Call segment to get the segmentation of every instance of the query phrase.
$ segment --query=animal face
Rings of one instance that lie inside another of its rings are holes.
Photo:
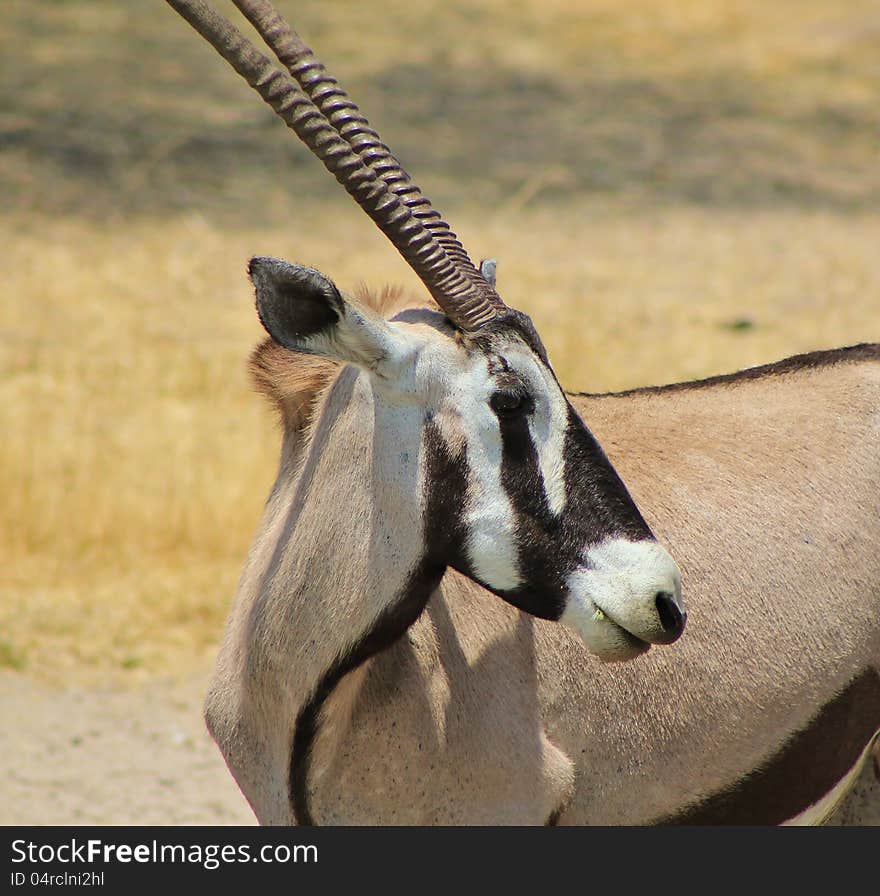
[[[542,343],[527,317],[512,310],[473,332],[460,332],[441,312],[411,309],[390,322],[346,299],[324,274],[274,259],[257,258],[250,265],[260,317],[273,339],[291,350],[323,355],[361,368],[369,379],[373,397],[373,422],[399,450],[399,470],[392,464],[382,488],[398,491],[391,504],[414,511],[419,521],[422,557],[438,568],[452,566],[515,606],[540,618],[561,621],[578,632],[593,652],[605,659],[626,659],[646,650],[650,643],[668,643],[680,636],[685,619],[677,567],[654,537],[601,448],[569,404],[552,371]]]

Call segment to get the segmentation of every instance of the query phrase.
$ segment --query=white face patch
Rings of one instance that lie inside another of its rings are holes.
[[[518,535],[536,525],[534,502],[542,491],[546,509],[557,518],[566,510],[565,453],[570,407],[554,376],[518,335],[498,335],[491,344],[475,351],[463,340],[438,332],[435,322],[425,319],[390,323],[391,334],[401,330],[400,350],[386,355],[389,360],[384,382],[392,394],[388,400],[404,403],[430,419],[454,457],[461,457],[464,481],[459,518],[468,573],[494,591],[509,592],[542,583],[526,581],[521,562]],[[633,542],[617,539],[593,549],[569,577],[567,617],[582,633],[589,627],[598,650],[633,653],[633,636],[647,642],[664,637],[655,598],[660,590],[678,595],[677,569],[667,553],[653,541]],[[520,395],[528,404],[508,446],[495,401],[505,393]],[[407,441],[415,423],[409,413],[389,411],[387,422]],[[513,464],[521,451],[535,453],[525,466],[512,468],[514,477],[509,484],[502,476],[508,461]],[[598,608],[617,624],[596,625],[585,622]],[[444,489],[444,482],[423,482],[419,489]],[[542,546],[547,561],[552,562],[552,545]],[[527,489],[529,494],[509,494],[506,488]],[[518,469],[528,471],[525,479],[516,479]],[[504,450],[516,452],[509,459]],[[574,558],[565,560],[567,570]]]
[[[650,540],[634,541],[619,538],[606,541],[587,551],[584,564],[570,574],[567,581],[568,603],[560,621],[577,630],[589,645],[590,628],[586,622],[598,613],[643,641],[658,642],[664,639],[663,625],[658,613],[657,596],[661,593],[672,595],[683,611],[680,573],[676,564],[660,544]]]
[[[482,359],[473,368],[461,389],[471,400],[462,395],[461,403],[468,408],[459,419],[466,427],[465,448],[469,476],[466,511],[464,520],[468,536],[466,548],[473,572],[478,579],[496,590],[514,590],[522,584],[518,562],[514,509],[501,483],[502,447],[499,422],[488,405],[494,386]]]
[[[398,401],[405,396],[423,411],[427,399],[436,426],[452,451],[464,453],[468,477],[465,507],[461,508],[464,527],[467,533],[464,549],[474,577],[497,591],[514,590],[522,585],[518,562],[514,509],[501,483],[502,446],[499,421],[488,403],[496,388],[484,357],[480,354],[468,357],[454,340],[444,337],[437,339],[434,330],[428,330],[429,338],[418,351],[411,353],[404,369],[398,371],[389,385]],[[419,330],[392,323],[391,327],[413,335]],[[444,484],[438,481],[427,486],[442,489]],[[410,418],[401,411],[396,416]]]
[[[556,516],[562,513],[566,503],[564,450],[568,417],[568,404],[552,374],[519,339],[512,339],[498,349],[498,358],[503,358],[502,374],[489,355],[475,354],[463,366],[461,355],[451,365],[435,354],[431,363],[432,375],[442,372],[447,392],[439,397],[440,410],[436,421],[448,444],[463,447],[468,469],[468,487],[463,519],[467,533],[466,550],[473,576],[497,591],[513,591],[525,584],[519,566],[516,519],[518,512],[502,484],[503,445],[499,420],[489,403],[493,395],[504,387],[505,375],[523,387],[533,405],[526,419],[549,509]]]
[[[539,369],[545,381],[544,387],[536,397],[536,409],[529,419],[529,429],[537,454],[549,508],[554,515],[559,516],[566,505],[564,447],[566,430],[568,423],[568,406],[557,385],[548,371],[543,367]]]
[[[559,516],[565,508],[566,501],[564,453],[569,410],[567,401],[551,372],[537,360],[531,350],[518,342],[512,341],[504,349],[503,354],[506,362],[522,383],[534,403],[534,408],[527,418],[530,438],[535,450],[549,509],[553,515]]]
[[[635,638],[611,620],[587,597],[581,596],[577,599],[570,599],[559,621],[568,628],[579,635],[590,652],[604,661],[617,661],[628,660],[648,650],[648,644]]]

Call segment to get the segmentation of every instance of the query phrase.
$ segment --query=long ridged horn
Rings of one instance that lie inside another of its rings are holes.
[[[305,95],[230,23],[202,0],[167,0],[232,66],[324,164],[399,251],[455,325],[464,330],[474,331],[507,310],[503,302],[477,271],[453,233],[430,206],[406,175],[347,97],[356,117],[347,120],[340,106],[335,111],[341,127],[354,132],[360,149],[355,149],[309,96]],[[295,41],[284,42],[294,33],[268,4],[235,1],[257,27],[276,52],[295,53]],[[382,150],[368,144],[372,141],[381,146],[390,161],[381,166],[385,176],[372,165],[382,154]],[[320,84],[314,90],[320,101]],[[394,174],[394,164],[401,174]]]
[[[375,170],[410,210],[441,244],[448,255],[453,258],[472,276],[479,273],[454,233],[407,173],[338,82],[315,57],[313,52],[267,0],[233,0],[305,93],[364,162]]]

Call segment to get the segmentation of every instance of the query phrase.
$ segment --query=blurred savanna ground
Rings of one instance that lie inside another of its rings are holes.
[[[235,582],[276,467],[278,439],[272,416],[251,390],[243,361],[260,334],[244,269],[250,254],[277,254],[321,268],[346,289],[392,281],[419,288],[403,262],[298,141],[161,0],[3,0],[0,20],[0,664],[51,681],[148,678],[201,667],[216,648]],[[498,257],[501,294],[534,317],[563,383],[576,390],[607,390],[709,375],[816,348],[880,339],[880,7],[875,0],[462,0],[371,3],[281,0],[278,5],[353,95],[475,255]]]

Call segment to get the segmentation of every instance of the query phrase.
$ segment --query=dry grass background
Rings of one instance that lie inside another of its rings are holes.
[[[251,391],[242,362],[260,334],[243,268],[250,254],[275,253],[320,267],[346,288],[391,280],[417,286],[404,265],[305,150],[161,1],[5,0],[0,18],[0,663],[48,680],[142,679],[200,668],[215,648],[243,558],[274,472],[278,439],[269,413]],[[348,88],[476,255],[498,257],[502,295],[534,316],[563,382],[572,389],[604,390],[702,376],[778,358],[797,351],[880,338],[880,11],[875,0],[685,0],[409,0],[384,3],[291,1],[278,3]]]

